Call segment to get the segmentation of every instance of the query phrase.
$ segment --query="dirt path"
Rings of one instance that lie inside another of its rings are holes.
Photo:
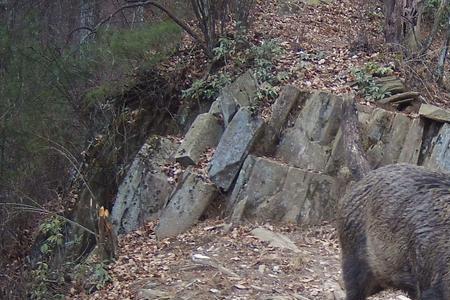
[[[72,299],[231,299],[262,299],[266,300],[311,299],[342,299],[344,294],[341,287],[339,249],[334,229],[328,225],[305,228],[293,226],[274,227],[270,225],[258,225],[254,224],[237,227],[226,234],[221,220],[203,222],[190,231],[174,239],[156,241],[154,233],[154,223],[150,223],[140,230],[120,238],[120,251],[118,261],[110,267],[109,272],[113,279],[112,283],[92,295],[76,295]],[[268,242],[261,241],[252,235],[251,230],[259,226],[275,232],[279,232],[290,238],[299,249],[298,253],[285,249],[270,246]],[[399,294],[387,293],[371,299],[383,299],[402,300],[409,299]],[[211,259],[209,265],[193,261],[194,255],[201,260],[205,256]]]

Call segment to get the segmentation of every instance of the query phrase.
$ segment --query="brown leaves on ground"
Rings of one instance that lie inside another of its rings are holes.
[[[227,233],[222,220],[210,220],[195,227],[189,232],[172,239],[157,241],[154,232],[156,223],[149,223],[141,229],[120,238],[118,260],[109,267],[109,272],[113,280],[111,284],[91,295],[73,294],[71,299],[252,299],[342,299],[343,294],[340,276],[339,250],[334,229],[328,225],[303,228],[291,225],[278,226],[262,225],[264,229],[283,234],[296,244],[299,250],[295,252],[290,250],[276,247],[255,237],[250,231],[258,226],[254,224],[237,227]],[[386,294],[372,299],[384,299],[401,300],[398,295]]]
[[[290,82],[302,88],[323,89],[338,93],[346,93],[352,90],[350,86],[352,80],[351,71],[369,61],[384,63],[389,63],[389,58],[380,46],[383,41],[381,7],[381,3],[366,4],[361,8],[357,1],[348,0],[316,1],[320,4],[311,5],[309,0],[299,1],[279,0],[277,1],[260,1],[257,8],[251,33],[255,38],[260,40],[274,38],[280,40],[286,51],[277,68],[284,71],[289,70],[293,76]],[[357,51],[353,45],[362,31],[367,35],[370,49],[360,49],[369,51]],[[372,17],[364,17],[368,14]]]

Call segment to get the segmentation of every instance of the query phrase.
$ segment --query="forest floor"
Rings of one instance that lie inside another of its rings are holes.
[[[199,224],[186,233],[182,234],[175,238],[157,241],[154,233],[155,223],[151,222],[137,231],[120,237],[118,260],[109,266],[109,271],[113,281],[104,288],[90,295],[75,294],[70,299],[205,299],[219,299],[304,300],[308,299],[327,300],[343,300],[344,295],[341,278],[339,248],[334,227],[327,225],[301,228],[293,225],[274,226],[267,224],[248,224],[237,227],[227,232],[226,227],[222,220],[210,220]],[[272,232],[279,232],[293,242],[298,249],[278,247],[266,241],[261,240],[253,234],[252,230],[261,227]],[[369,299],[408,300],[401,293],[385,292]],[[205,264],[202,259],[211,262]]]

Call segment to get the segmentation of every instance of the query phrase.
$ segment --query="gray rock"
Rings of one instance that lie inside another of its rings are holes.
[[[242,107],[251,106],[255,104],[256,95],[257,89],[257,83],[250,70],[238,77],[234,82],[222,89],[219,99],[223,117],[224,117],[225,126],[227,126],[239,108]]]
[[[328,145],[333,141],[339,128],[342,100],[342,98],[325,92],[315,92],[306,100],[305,104],[298,117],[294,127],[302,130],[311,141],[315,141],[322,145]]]
[[[221,116],[222,118],[222,111],[220,97],[219,97],[212,103],[208,112],[213,115],[220,118]]]
[[[375,144],[383,140],[381,139],[388,136],[387,134],[391,126],[392,119],[394,118],[394,113],[387,111],[383,109],[377,108],[373,110],[371,117],[370,115],[370,120],[365,128],[365,134],[368,139],[368,144]],[[383,139],[386,140],[386,138]]]
[[[330,157],[331,147],[339,129],[342,98],[323,92],[315,92],[307,99],[303,108],[299,114],[293,127],[290,127],[285,130],[278,147],[275,152],[275,157],[287,162],[297,167],[324,171]]]
[[[294,127],[285,130],[283,139],[281,141],[275,153],[275,157],[292,165],[297,167],[322,171],[324,170],[330,157],[331,149],[330,147],[320,145],[319,142],[311,141],[303,131],[302,129]]]
[[[217,196],[217,190],[213,184],[206,182],[197,174],[187,171],[184,175],[182,180],[177,187],[175,191],[172,195],[167,205],[164,209],[161,215],[159,224],[156,230],[156,236],[160,239],[172,237],[184,232],[196,223],[212,200]]]
[[[249,156],[246,170],[239,175],[238,182],[246,184],[236,184],[230,200],[231,203],[238,203],[247,197],[246,204],[245,214],[258,219],[309,224],[332,218],[337,200],[341,193],[340,187],[332,177],[288,166],[279,162],[264,158],[257,158]]]
[[[450,111],[445,109],[440,108],[436,106],[427,104],[422,104],[419,111],[419,115],[420,115],[426,118],[438,121],[445,122],[450,122]]]
[[[272,106],[272,113],[268,123],[272,127],[278,132],[280,131],[286,122],[288,116],[295,105],[301,105],[304,100],[310,96],[310,92],[301,91],[297,88],[293,86],[287,86],[282,89],[280,96],[276,100]],[[303,101],[299,101],[301,97]]]
[[[190,165],[194,165],[198,163],[202,154],[207,148],[216,147],[223,132],[223,128],[220,122],[220,120],[211,114],[207,113],[198,115],[193,124],[192,124],[183,141],[179,147],[175,155],[175,159],[183,165],[185,166]]]
[[[304,170],[297,168],[289,167],[287,175],[283,186],[281,192],[269,197],[256,211],[257,216],[264,219],[272,219],[285,222],[307,224],[317,224],[324,220],[330,220],[333,218],[337,201],[343,192],[339,191],[340,187],[332,177],[322,174]]]
[[[257,82],[250,70],[238,77],[229,87],[229,89],[237,104],[241,107],[250,106],[255,104],[256,95],[257,91]]]
[[[221,187],[224,191],[228,190],[236,177],[243,162],[252,146],[254,141],[262,126],[263,122],[258,116],[254,116],[249,108],[244,107],[240,109],[226,129],[217,147],[209,167],[209,177],[217,186]]]
[[[390,137],[390,132],[395,114],[382,109],[377,108],[373,110],[373,111],[369,121],[367,125],[363,127],[362,133],[362,137],[364,141],[363,144],[366,150],[367,157],[372,168],[376,168],[383,164],[386,160],[384,156],[386,152],[385,149]]]
[[[245,197],[240,201],[238,202],[236,206],[235,206],[232,214],[230,220],[233,225],[238,224],[241,220],[247,204],[248,198],[249,197]]]
[[[385,151],[382,164],[385,165],[395,163],[397,163],[401,152],[405,142],[406,137],[411,126],[411,120],[405,115],[401,113],[397,113],[394,117],[392,123],[389,133],[389,137],[386,143],[383,151]]]
[[[331,147],[331,153],[330,157],[327,162],[325,169],[326,174],[334,176],[338,176],[338,174],[345,165],[345,161],[343,144],[342,133],[340,129],[335,138]],[[373,107],[356,103],[356,107],[358,115],[358,120],[360,124],[360,128],[367,128],[370,121],[373,111]],[[365,140],[364,138],[365,134],[364,133],[361,140]]]
[[[418,164],[419,157],[422,144],[422,140],[423,134],[424,129],[423,120],[419,118],[415,118],[417,119],[412,120],[410,127],[400,154],[398,160],[399,163],[403,163]]]
[[[227,212],[229,213],[234,212],[238,203],[235,201],[246,198],[244,194],[240,194],[245,192],[245,185],[246,185],[256,161],[256,157],[253,155],[248,155],[243,164],[240,170],[239,175],[234,186],[232,193],[227,205]]]
[[[301,252],[299,248],[295,245],[295,243],[286,236],[280,233],[274,232],[269,230],[262,227],[257,227],[251,231],[251,234],[260,240],[267,242],[273,247],[274,247],[291,250],[295,253],[299,253]]]
[[[445,123],[440,130],[437,136],[433,139],[432,144],[432,148],[429,156],[425,159],[424,166],[435,169],[443,171],[450,172],[450,124]]]
[[[222,94],[219,96],[218,100],[220,104],[221,109],[225,124],[225,126],[228,126],[229,122],[231,121],[238,109],[238,106],[234,98],[226,87],[222,90]]]
[[[342,131],[340,130],[339,130],[333,143],[330,156],[326,164],[325,169],[325,173],[331,175],[336,175],[339,171],[345,164],[344,150],[343,143]]]
[[[296,87],[290,86],[285,86],[281,93],[272,106],[272,113],[268,121],[265,125],[262,131],[261,137],[259,137],[257,142],[256,147],[253,151],[262,155],[271,155],[274,151],[283,127],[284,127],[288,117],[292,110],[302,104],[307,97],[310,96],[310,92],[299,91]]]
[[[112,212],[111,219],[115,233],[127,233],[136,229],[147,221],[157,217],[160,210],[170,194],[173,188],[168,182],[168,178],[160,169],[164,165],[175,149],[175,144],[167,138],[152,135],[142,147],[136,156],[123,181],[119,186]]]

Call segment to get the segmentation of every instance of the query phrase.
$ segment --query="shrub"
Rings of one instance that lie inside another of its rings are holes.
[[[381,77],[393,74],[393,69],[389,66],[385,67],[373,62],[369,62],[361,69],[356,69],[352,71],[354,78],[355,76],[356,83],[363,96],[371,100],[380,100],[391,95],[390,92],[384,92],[381,87],[376,84],[375,79],[377,77]]]

